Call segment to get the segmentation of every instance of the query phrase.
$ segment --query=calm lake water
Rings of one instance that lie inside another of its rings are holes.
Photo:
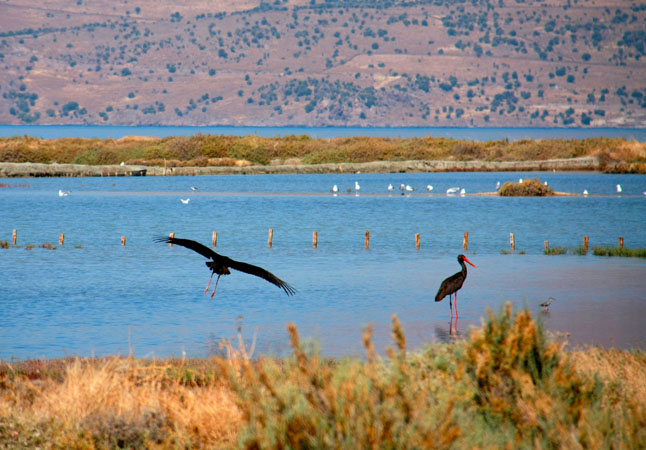
[[[0,137],[21,136],[26,135],[49,139],[68,137],[99,138],[121,138],[125,136],[154,136],[158,137],[177,136],[190,136],[198,133],[216,135],[231,135],[240,136],[256,134],[265,137],[272,137],[294,135],[306,135],[316,138],[327,138],[361,136],[404,138],[429,136],[484,141],[506,139],[512,140],[527,139],[576,139],[596,137],[619,137],[646,143],[646,129],[622,128],[480,128],[454,127],[401,127],[397,128],[365,127],[237,127],[215,126],[192,127],[188,126],[107,126],[67,125],[0,125]]]
[[[206,356],[218,351],[218,341],[235,336],[236,318],[243,316],[243,333],[248,340],[257,328],[257,353],[281,355],[288,351],[287,322],[295,322],[302,336],[316,341],[325,355],[362,355],[361,330],[369,322],[374,325],[376,346],[382,351],[390,343],[390,320],[394,313],[403,321],[410,347],[449,339],[449,299],[436,303],[432,300],[442,280],[460,269],[455,257],[462,252],[463,233],[469,231],[468,257],[478,268],[469,268],[469,276],[458,296],[459,318],[458,335],[467,335],[470,326],[479,325],[489,309],[496,311],[508,300],[521,309],[525,304],[553,332],[570,333],[570,343],[646,348],[646,259],[567,255],[547,256],[542,254],[545,239],[553,246],[577,248],[588,234],[591,245],[616,245],[621,235],[629,248],[646,247],[646,176],[587,173],[427,173],[423,174],[359,174],[174,177],[7,179],[0,191],[0,240],[11,240],[12,229],[18,229],[18,247],[0,251],[0,359],[129,353],[142,357],[179,355]],[[221,279],[215,299],[202,295],[210,274],[201,256],[182,247],[153,243],[153,236],[171,233],[210,245],[212,231],[218,231],[217,252],[266,268],[298,289],[293,298],[262,279],[237,272]],[[547,181],[556,191],[591,192],[589,197],[519,198],[444,195],[449,186],[464,187],[468,193],[493,192],[496,182],[536,176]],[[386,193],[386,185],[409,184],[417,189],[412,196]],[[509,232],[515,233],[517,254],[505,255],[500,252],[509,248]],[[551,296],[556,299],[547,315],[537,304]],[[58,249],[25,248],[51,241]],[[357,181],[361,186],[360,195],[345,193]],[[328,191],[336,183],[344,194],[335,197]],[[268,228],[273,228],[273,248],[267,248]],[[312,232],[318,231],[318,249],[312,249]],[[370,230],[370,250],[364,248],[365,230]],[[421,235],[421,249],[415,250],[415,233]],[[58,233],[65,233],[65,245],[58,246]],[[434,185],[434,195],[426,194],[426,184]],[[72,191],[67,197],[59,197],[58,190]],[[616,194],[617,183],[624,187],[621,196]],[[126,236],[127,246],[120,246],[121,235]],[[191,198],[188,205],[181,204],[180,198]]]

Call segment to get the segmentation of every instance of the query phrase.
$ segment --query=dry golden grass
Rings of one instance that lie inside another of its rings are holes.
[[[447,160],[526,161],[593,156],[599,158],[603,169],[610,172],[646,172],[646,144],[618,138],[608,138],[531,140],[478,142],[438,137],[411,138],[349,137],[326,139],[315,139],[307,136],[261,137],[253,135],[241,136],[217,136],[198,134],[197,135],[160,138],[152,137],[126,137],[119,139],[96,139],[66,138],[50,140],[27,137],[0,138],[0,162],[47,162],[90,164],[117,164],[123,161],[133,164],[160,165],[171,162],[177,166],[231,165],[231,161],[247,161],[251,163],[267,165],[273,161],[297,158],[306,164],[414,160]]]
[[[402,326],[394,315],[392,324],[393,348],[387,350],[387,358],[376,354],[370,325],[363,330],[366,358],[327,359],[303,346],[294,324],[287,327],[294,355],[283,359],[261,357],[252,361],[254,343],[248,348],[240,334],[237,344],[225,343],[226,358],[151,361],[129,358],[73,359],[0,363],[0,447],[11,448],[474,448],[643,448],[646,444],[646,354],[638,351],[605,350],[593,347],[566,353],[563,343],[549,340],[527,310],[514,315],[508,303],[498,315],[490,313],[483,326],[466,339],[447,344],[435,344],[418,351],[408,351]]]
[[[526,179],[521,182],[505,182],[501,187],[498,192],[500,196],[549,196],[554,195],[554,191],[549,186],[542,184],[538,178]]]
[[[235,438],[241,421],[241,414],[227,385],[214,380],[201,386],[194,385],[169,375],[170,365],[149,363],[130,358],[115,358],[100,360],[74,360],[61,370],[62,381],[48,377],[32,381],[27,377],[18,377],[11,381],[4,375],[5,388],[0,391],[0,417],[2,422],[12,421],[34,438],[43,431],[49,434],[48,439],[55,443],[93,443],[111,448],[116,441],[137,447],[149,443],[162,446],[230,446]],[[191,370],[180,365],[172,368]]]

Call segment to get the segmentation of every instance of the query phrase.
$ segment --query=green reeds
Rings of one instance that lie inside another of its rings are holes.
[[[617,247],[595,246],[592,250],[593,254],[599,256],[612,256],[631,257],[635,257],[646,258],[646,248],[631,249],[623,247]]]
[[[566,254],[568,250],[566,247],[558,246],[553,246],[555,247],[550,247],[546,249],[544,249],[544,254],[549,255],[559,255]]]
[[[572,250],[573,254],[583,256],[587,255],[588,251],[588,248],[584,246],[581,245],[576,248]]]

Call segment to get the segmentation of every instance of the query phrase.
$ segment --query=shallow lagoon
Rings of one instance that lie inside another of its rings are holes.
[[[569,332],[571,343],[645,347],[646,331],[642,325],[646,307],[646,261],[641,259],[542,254],[544,241],[575,249],[588,234],[591,245],[616,245],[620,235],[628,248],[646,247],[646,176],[579,173],[429,173],[425,174],[361,174],[111,178],[13,179],[4,181],[14,187],[0,189],[0,240],[11,240],[11,229],[17,229],[20,247],[0,251],[0,267],[4,280],[0,285],[0,358],[83,356],[133,352],[137,356],[204,356],[216,352],[219,339],[234,336],[237,316],[243,316],[243,332],[249,339],[258,326],[257,352],[281,354],[288,350],[286,322],[294,322],[302,335],[316,339],[325,355],[361,354],[361,327],[371,321],[375,327],[375,342],[380,350],[390,343],[389,324],[393,313],[401,319],[411,346],[450,338],[448,298],[438,304],[432,300],[441,280],[459,269],[455,256],[462,251],[462,234],[469,232],[468,256],[476,265],[458,296],[458,335],[480,323],[488,308],[496,310],[506,301],[532,309],[552,332]],[[217,252],[262,266],[295,286],[299,291],[294,298],[260,279],[239,273],[223,278],[213,301],[203,294],[209,275],[201,256],[187,249],[152,243],[153,235],[171,233],[210,244],[212,231],[218,231]],[[493,191],[496,182],[538,176],[558,191],[591,193],[590,197],[518,198],[443,195],[448,187],[463,186],[468,194]],[[417,190],[410,196],[386,193],[387,183],[413,185]],[[65,233],[65,245],[54,250],[24,248],[25,244],[57,243],[59,233]],[[503,255],[500,250],[509,249],[509,232],[515,233],[517,254]],[[536,305],[550,296],[557,298],[547,315]],[[273,249],[267,249],[267,229],[274,228]],[[357,180],[361,186],[360,195],[345,193]],[[364,248],[364,231],[371,230],[370,251]],[[328,192],[337,183],[344,194],[334,197]],[[312,249],[312,231],[318,231],[318,249]],[[421,235],[421,250],[415,250],[414,234]],[[72,191],[68,197],[58,197],[58,189]],[[426,184],[434,185],[434,195],[426,194]],[[615,184],[623,185],[622,196],[616,195]],[[126,235],[127,246],[120,246],[120,236]],[[184,206],[179,199],[189,197],[191,202]]]

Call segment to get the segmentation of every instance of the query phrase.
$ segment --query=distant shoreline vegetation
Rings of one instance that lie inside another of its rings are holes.
[[[126,137],[119,139],[74,138],[42,139],[27,136],[0,138],[0,162],[28,163],[104,165],[119,164],[172,167],[241,166],[250,165],[310,165],[330,163],[364,163],[378,161],[482,161],[486,162],[531,161],[593,157],[599,160],[599,170],[616,173],[646,173],[646,144],[619,138],[555,139],[510,141],[506,139],[482,142],[440,137],[391,138],[385,137],[344,137],[328,139],[299,135],[279,137],[261,137],[256,135],[232,136],[196,134],[191,136],[153,137]]]

